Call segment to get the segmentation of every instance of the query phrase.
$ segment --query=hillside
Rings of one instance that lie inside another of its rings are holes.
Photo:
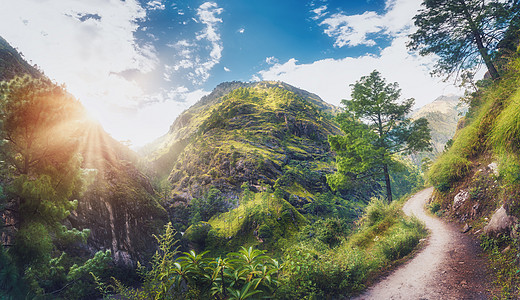
[[[488,252],[492,268],[496,271],[495,278],[498,298],[518,298],[520,294],[517,259],[520,253],[518,247],[520,208],[518,200],[520,188],[520,150],[519,146],[520,136],[520,89],[520,66],[519,51],[517,50],[505,67],[501,79],[493,82],[489,78],[481,81],[479,90],[470,97],[470,107],[464,122],[456,133],[453,144],[430,169],[429,177],[436,190],[433,201],[430,205],[433,211],[457,221],[464,231],[481,237],[482,247]]]
[[[38,70],[25,61],[25,60],[18,51],[11,46],[7,41],[0,36],[0,81],[7,81],[12,79],[16,76],[20,76],[23,74],[29,74],[34,77],[39,77],[44,75]]]
[[[85,257],[89,257],[99,250],[111,249],[115,263],[132,266],[150,256],[155,250],[153,234],[159,230],[166,221],[166,213],[156,200],[156,194],[149,180],[136,166],[138,162],[138,155],[112,138],[97,122],[88,118],[82,105],[68,94],[65,101],[80,112],[72,122],[65,119],[55,126],[66,126],[71,140],[76,143],[75,149],[81,156],[81,168],[86,171],[95,171],[93,182],[79,198],[77,207],[65,222],[67,226],[81,230],[86,229],[90,230],[86,247],[77,252]],[[41,78],[51,86],[55,86],[41,72],[28,64],[15,49],[0,37],[0,80],[9,80],[17,76],[29,75],[35,78]],[[15,225],[2,235],[2,242],[12,241],[17,229]],[[19,215],[2,210],[3,218],[14,224],[18,223]],[[7,207],[16,206],[15,201],[7,200]],[[4,177],[1,182],[7,185],[8,180]]]
[[[339,129],[331,119],[331,115],[337,110],[314,95],[295,88],[283,83],[273,82],[245,83],[234,82],[221,84],[209,95],[179,116],[166,135],[148,147],[148,158],[159,168],[159,173],[168,179],[174,201],[188,201],[194,197],[200,197],[212,186],[235,199],[241,191],[240,186],[245,182],[251,185],[257,192],[263,183],[272,186],[283,187],[288,192],[303,199],[311,193],[328,191],[324,175],[333,171],[333,157],[327,142],[327,135],[340,133]],[[287,176],[303,176],[302,169],[306,169],[312,178],[297,180],[287,180]]]

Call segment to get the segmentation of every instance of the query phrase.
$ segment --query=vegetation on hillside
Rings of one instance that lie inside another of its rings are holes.
[[[477,230],[482,230],[488,223],[494,211],[503,205],[508,216],[520,218],[520,205],[517,200],[520,188],[520,154],[518,146],[520,139],[520,111],[519,107],[520,93],[518,87],[520,83],[520,66],[519,51],[500,69],[504,70],[499,81],[482,80],[479,84],[479,90],[468,98],[470,109],[465,118],[465,127],[458,131],[452,145],[432,166],[428,176],[439,193],[436,198],[440,211],[470,224]],[[520,282],[517,263],[518,245],[518,232],[514,224],[497,235],[488,233],[482,237],[482,247],[489,252],[492,264],[497,273],[497,285],[501,290],[501,297],[518,297],[520,292],[517,287]],[[467,202],[455,203],[453,196],[467,191]]]
[[[51,298],[59,293],[63,296],[75,298],[84,296],[89,284],[77,284],[89,272],[98,272],[103,269],[110,257],[110,251],[100,251],[92,258],[86,261],[73,254],[85,243],[89,233],[88,229],[79,230],[65,225],[64,221],[78,205],[76,198],[83,193],[88,182],[89,174],[81,168],[81,157],[78,150],[77,126],[70,126],[82,120],[83,108],[64,89],[43,78],[37,80],[28,76],[1,83],[0,88],[1,145],[2,177],[1,183],[3,192],[1,206],[3,228],[11,228],[10,232],[3,232],[2,255],[3,264],[13,264],[0,273],[0,281],[5,290],[5,297],[21,298],[38,296]]]

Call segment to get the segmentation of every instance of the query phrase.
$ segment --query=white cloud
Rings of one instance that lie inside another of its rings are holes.
[[[278,63],[278,59],[273,56],[269,57],[268,57],[265,59],[266,63],[271,65],[274,64]]]
[[[223,68],[225,72],[230,72],[231,70],[229,68],[225,67]]]
[[[151,44],[138,44],[133,34],[138,28],[138,22],[145,18],[146,12],[135,0],[119,1],[94,0],[90,1],[73,0],[69,1],[51,0],[45,2],[22,0],[8,3],[4,1],[0,5],[3,16],[0,20],[1,33],[4,38],[22,51],[27,58],[40,66],[48,76],[60,82],[66,83],[69,91],[86,102],[97,101],[107,101],[121,105],[127,105],[128,100],[135,100],[129,104],[133,106],[142,92],[134,83],[114,74],[133,69],[148,72],[156,67],[158,60],[155,49]]]
[[[146,8],[159,1],[150,1],[143,7],[135,0],[117,1],[95,0],[88,1],[78,0],[51,0],[43,1],[20,0],[16,1],[0,1],[0,10],[2,14],[0,21],[0,34],[10,43],[24,53],[24,56],[45,71],[46,75],[60,83],[65,83],[68,90],[80,100],[95,116],[115,139],[131,139],[136,146],[150,141],[154,134],[162,134],[166,132],[175,115],[199,99],[203,92],[199,90],[189,93],[178,89],[175,94],[164,92],[154,95],[147,95],[137,82],[117,74],[130,70],[146,73],[155,70],[159,62],[157,52],[153,45],[140,43],[135,39],[134,34],[139,28],[139,23],[146,18]],[[187,41],[183,46],[190,46]]]
[[[245,32],[245,28],[240,28],[238,31],[238,33],[243,34]]]
[[[197,8],[197,19],[193,19],[198,23],[203,24],[204,28],[200,31],[196,33],[195,38],[197,42],[193,41],[183,40],[173,44],[171,43],[167,45],[176,50],[177,63],[169,67],[165,75],[169,79],[174,73],[183,70],[188,70],[187,77],[194,85],[199,85],[207,81],[210,76],[210,71],[219,63],[222,56],[223,47],[220,34],[218,28],[219,23],[223,20],[217,17],[224,11],[214,2],[205,2]],[[201,54],[207,49],[209,51],[208,55]]]
[[[338,47],[364,45],[373,46],[377,43],[371,37],[375,34],[384,34],[393,37],[408,34],[413,25],[412,18],[420,7],[420,1],[412,0],[387,0],[384,14],[379,14],[372,11],[367,11],[362,14],[350,15],[343,13],[337,13],[321,21],[319,25],[326,26],[324,33],[335,39],[334,46]],[[323,11],[319,11],[320,15],[324,15]]]
[[[154,1],[150,1],[146,4],[148,9],[151,10],[163,10],[165,9],[165,5],[163,4],[161,0],[152,0]]]
[[[421,57],[408,53],[405,45],[407,37],[397,37],[390,46],[382,50],[381,55],[367,55],[357,58],[348,57],[343,59],[323,59],[310,64],[299,64],[297,60],[293,58],[282,64],[278,63],[266,70],[260,72],[252,79],[273,80],[280,80],[317,94],[326,101],[336,105],[340,104],[341,99],[349,99],[351,91],[349,85],[355,82],[375,69],[379,70],[388,82],[398,82],[402,91],[402,98],[415,98],[417,107],[421,106],[444,94],[463,94],[460,90],[452,85],[442,82],[437,78],[433,78],[428,74],[435,60],[431,57]]]
[[[352,15],[341,13],[325,16],[326,10],[323,5],[312,11],[317,15],[322,15],[320,25],[325,26],[324,33],[335,38],[334,45],[338,47],[362,45],[375,45],[372,35],[379,35],[383,34],[390,38],[391,45],[381,50],[378,55],[370,54],[355,58],[351,57],[340,59],[323,59],[307,64],[300,64],[294,57],[282,64],[267,57],[266,62],[274,65],[252,76],[252,80],[280,80],[315,93],[331,104],[339,105],[342,99],[349,99],[351,92],[349,85],[376,69],[380,71],[388,82],[398,82],[402,90],[402,98],[416,98],[416,107],[421,106],[444,94],[463,94],[461,90],[451,84],[444,83],[438,78],[432,78],[430,74],[436,58],[432,56],[428,57],[421,57],[408,52],[406,46],[407,36],[413,28],[412,18],[420,7],[420,1],[412,0],[386,0],[385,13],[367,12],[362,14]]]
[[[311,11],[314,15],[312,18],[312,19],[317,20],[323,17],[329,13],[325,10],[327,10],[327,6],[325,5],[323,5],[319,7],[312,10]]]

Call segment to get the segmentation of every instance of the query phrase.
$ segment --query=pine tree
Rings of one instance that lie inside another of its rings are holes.
[[[342,103],[346,106],[344,112],[337,117],[345,136],[329,136],[331,147],[336,153],[337,173],[328,176],[327,180],[333,189],[338,189],[355,181],[369,179],[379,181],[381,177],[385,184],[388,202],[392,202],[392,192],[389,168],[394,160],[393,155],[400,153],[406,153],[431,149],[430,140],[430,133],[427,120],[423,118],[413,121],[406,118],[414,103],[414,99],[407,99],[402,104],[398,103],[401,93],[397,83],[387,84],[378,71],[374,71],[368,76],[362,77],[359,81],[352,85],[352,100],[343,100]]]

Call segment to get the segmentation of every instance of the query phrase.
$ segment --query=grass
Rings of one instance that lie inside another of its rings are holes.
[[[376,277],[398,260],[411,253],[418,244],[420,239],[426,236],[426,228],[416,219],[406,218],[400,209],[401,203],[397,202],[388,205],[385,201],[374,199],[367,207],[358,229],[338,246],[324,250],[316,246],[317,242],[300,243],[286,250],[286,262],[288,266],[284,275],[285,281],[279,294],[288,298],[313,299],[330,298],[353,295],[364,289],[367,282]]]
[[[258,246],[261,248],[280,249],[286,246],[287,241],[292,239],[303,226],[307,224],[307,220],[291,205],[282,198],[277,197],[272,193],[265,192],[253,194],[253,199],[243,202],[236,208],[212,218],[206,223],[207,227],[206,231],[207,237],[203,237],[206,248],[214,253],[220,253],[225,250],[232,250],[239,246]],[[187,230],[188,235],[190,230],[195,229],[194,225]],[[263,234],[263,238],[259,236],[259,232]]]
[[[490,238],[484,235],[481,238],[481,246],[487,253],[490,263],[490,268],[495,270],[494,285],[499,289],[494,292],[494,298],[507,299],[517,299],[520,292],[519,288],[520,284],[520,269],[517,263],[516,263],[520,256],[520,253],[518,249],[518,241],[512,239],[508,237],[503,236],[496,238]]]
[[[519,59],[513,61],[510,72],[503,75],[500,81],[495,82],[472,96],[472,106],[466,117],[468,125],[456,134],[453,145],[432,166],[429,173],[429,179],[436,188],[442,192],[448,191],[453,185],[467,174],[472,165],[471,160],[490,150],[497,155],[502,162],[500,167],[506,169],[512,164],[510,152],[520,150],[517,146],[520,139],[520,109],[518,104],[520,100],[519,79],[520,62]],[[511,174],[520,169],[520,159],[518,168],[513,168]]]

